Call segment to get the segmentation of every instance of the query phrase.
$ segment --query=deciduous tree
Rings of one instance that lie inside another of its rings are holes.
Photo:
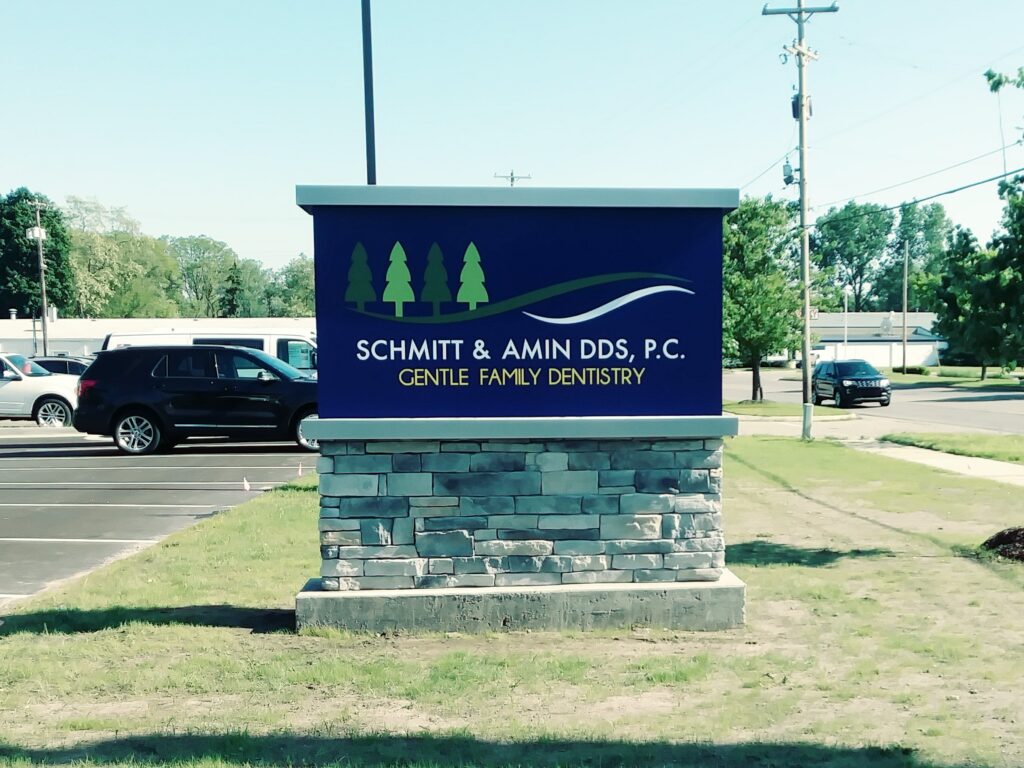
[[[983,380],[988,366],[1003,364],[1013,357],[1013,344],[1007,344],[1012,313],[1006,301],[1013,286],[1005,282],[1006,276],[1000,273],[998,254],[994,251],[981,249],[970,231],[958,228],[955,232],[945,259],[944,272],[939,281],[936,330],[945,336],[951,348],[975,358],[981,363]]]
[[[850,309],[858,312],[868,308],[871,286],[875,282],[893,224],[893,213],[876,204],[861,204],[851,201],[840,209],[833,208],[816,221],[812,247],[819,265],[833,270],[834,279],[840,287],[847,285],[852,289],[853,305]]]
[[[315,315],[314,259],[304,254],[299,254],[273,275],[268,292],[268,303],[271,316],[308,317]]]
[[[872,287],[873,308],[880,311],[902,311],[903,265],[905,243],[909,254],[908,277],[908,308],[913,311],[930,311],[934,309],[941,267],[953,226],[941,203],[933,203],[926,205],[909,204],[903,207]]]
[[[764,399],[759,371],[765,356],[795,345],[800,331],[800,290],[786,274],[793,271],[789,257],[796,234],[790,208],[784,203],[769,198],[747,198],[724,220],[723,243],[723,354],[738,358],[752,369],[752,400]]]
[[[226,243],[204,236],[168,237],[166,241],[179,266],[181,277],[183,314],[194,317],[214,317],[219,314],[222,291],[230,266],[239,257]]]
[[[69,258],[70,240],[62,212],[46,198],[23,187],[11,192],[0,200],[0,310],[15,309],[24,314],[39,315],[41,304],[37,242],[27,237],[27,230],[36,226],[36,210],[33,203],[38,200],[46,206],[41,213],[41,224],[47,234],[44,242],[45,274],[48,304],[65,312],[73,309],[76,297],[73,274]]]
[[[145,235],[138,235],[121,241],[121,247],[125,250],[129,262],[140,266],[141,274],[110,296],[103,312],[104,317],[176,317],[181,314],[182,288],[180,268],[166,241]]]

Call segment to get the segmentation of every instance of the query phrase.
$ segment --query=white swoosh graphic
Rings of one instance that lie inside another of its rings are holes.
[[[693,291],[678,286],[668,285],[659,285],[637,290],[624,295],[582,314],[561,318],[546,317],[523,311],[527,316],[545,323],[556,324],[575,324],[587,322],[647,296],[665,292],[679,292],[694,295]]]

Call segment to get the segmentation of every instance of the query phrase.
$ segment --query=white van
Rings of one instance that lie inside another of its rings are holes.
[[[101,349],[106,350],[129,346],[174,345],[191,345],[208,344],[237,346],[263,350],[315,378],[317,366],[317,350],[315,338],[299,332],[275,330],[248,330],[232,332],[213,329],[208,331],[119,333],[107,334]]]

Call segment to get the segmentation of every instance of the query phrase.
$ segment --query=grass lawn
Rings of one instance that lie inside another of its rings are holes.
[[[1001,376],[998,370],[989,373],[986,379],[980,379],[980,369],[959,369],[937,368],[931,375],[903,374],[897,371],[884,371],[895,388],[914,388],[947,387],[972,390],[979,389],[994,391],[1024,391],[1018,378],[1009,376]]]
[[[317,569],[315,489],[278,490],[171,537],[165,543],[25,604],[0,627],[0,763],[174,766],[436,766],[829,766],[833,768],[933,768],[1024,765],[1020,678],[1024,632],[1024,567],[962,554],[992,533],[1019,522],[1019,490],[854,451],[834,443],[743,437],[727,445],[725,514],[729,564],[748,585],[748,625],[726,633],[691,633],[634,629],[595,633],[507,633],[478,636],[368,636],[326,631],[297,635],[288,628],[295,590]]]
[[[981,366],[958,366],[940,365],[930,369],[934,374],[945,377],[956,377],[974,379],[980,379],[982,371]],[[1020,375],[1020,370],[1010,371],[1003,371],[999,366],[989,366],[986,371],[986,379],[993,378],[1013,379]]]
[[[930,369],[930,375],[912,374],[903,374],[896,370],[884,368],[880,370],[892,383],[895,389],[948,387],[971,390],[978,389],[996,391],[1024,391],[1017,375],[1004,374],[998,369],[990,369],[985,380],[980,379],[980,368],[943,366]],[[802,381],[799,371],[782,376],[781,381]]]
[[[802,417],[802,405],[798,403],[785,403],[770,401],[725,401],[723,405],[723,412],[739,415],[767,417],[778,417],[782,416],[795,417]],[[814,406],[813,415],[818,417],[827,416],[850,416],[849,412],[841,409],[825,406]]]
[[[897,433],[885,435],[882,439],[890,442],[961,455],[985,458],[1008,462],[1024,463],[1024,435],[1004,435],[960,433]]]

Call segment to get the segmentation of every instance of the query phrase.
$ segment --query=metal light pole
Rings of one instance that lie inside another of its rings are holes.
[[[908,332],[908,282],[909,260],[909,243],[905,239],[904,244],[903,275],[902,296],[902,310],[903,317],[902,340],[902,351],[903,373],[907,374],[907,354]]]
[[[40,211],[44,204],[36,199],[33,203],[36,210],[36,226],[28,229],[26,234],[29,239],[35,239],[37,243],[38,263],[41,297],[41,314],[42,326],[43,356],[48,355],[48,309],[45,280],[46,269],[43,248],[43,242],[47,235],[41,224],[41,216]]]
[[[364,104],[367,168],[367,185],[376,185],[374,109],[371,29],[370,0],[362,0],[362,37],[363,59],[364,89]]]
[[[798,73],[798,99],[800,179],[801,276],[803,296],[802,370],[803,390],[803,406],[802,437],[806,440],[811,439],[813,404],[811,387],[810,352],[810,274],[807,181],[807,122],[809,114],[806,86],[806,60],[819,58],[805,45],[805,24],[814,13],[829,13],[838,11],[838,7],[834,2],[831,6],[806,8],[803,0],[799,0],[796,8],[769,9],[766,4],[762,11],[762,15],[787,15],[797,23],[798,37],[795,46],[787,46],[784,50],[797,57]]]
[[[844,306],[844,334],[843,355],[845,358],[848,354],[848,308],[849,286],[845,285],[843,286]]]

